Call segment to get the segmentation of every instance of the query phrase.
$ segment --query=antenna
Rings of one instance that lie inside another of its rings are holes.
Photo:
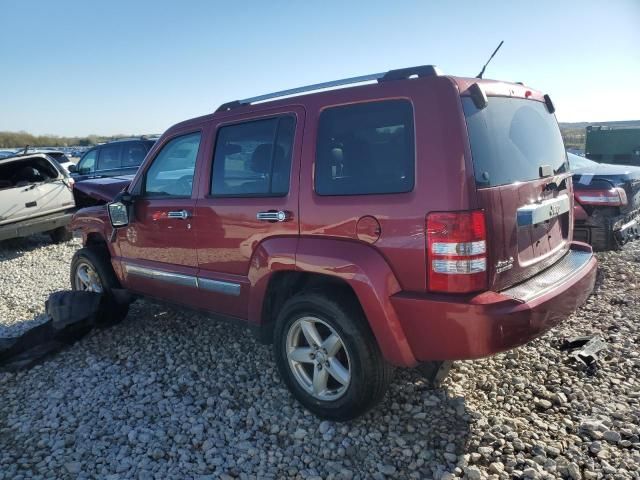
[[[505,41],[501,41],[497,48],[494,51],[485,64],[480,72],[476,77],[477,78],[482,79],[486,68],[489,63],[501,47]]]

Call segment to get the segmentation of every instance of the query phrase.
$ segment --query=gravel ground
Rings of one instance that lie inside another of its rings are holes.
[[[556,330],[522,348],[484,360],[457,363],[442,389],[428,390],[415,372],[399,372],[384,402],[367,416],[345,425],[318,420],[296,404],[279,381],[269,348],[256,343],[243,328],[214,322],[201,315],[175,310],[150,302],[136,302],[125,322],[108,330],[95,331],[80,342],[33,369],[15,374],[0,373],[0,479],[41,478],[175,479],[190,478],[318,478],[338,479],[429,478],[507,478],[640,479],[640,361],[637,313],[640,303],[640,244],[627,246],[623,252],[599,255],[602,271],[598,288],[586,306]],[[0,251],[0,316],[4,329],[14,333],[43,313],[43,300],[50,291],[67,287],[69,262],[77,244],[53,245],[34,239]],[[595,376],[589,376],[556,348],[559,338],[597,333],[609,344],[605,360]]]
[[[27,238],[0,242],[0,337],[14,337],[44,321],[44,303],[51,292],[69,288],[69,264],[74,253],[81,246],[80,239],[61,244],[53,244],[47,235],[35,235]]]

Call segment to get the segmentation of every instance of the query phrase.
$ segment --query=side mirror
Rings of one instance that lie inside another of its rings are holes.
[[[77,172],[77,168],[76,164],[72,164],[68,166],[68,170],[70,173],[74,173]]]
[[[121,201],[115,201],[108,204],[108,211],[110,219],[111,225],[115,228],[126,226],[129,224],[129,219],[128,208],[126,204]]]
[[[126,192],[122,192],[117,196],[115,200],[119,200],[122,203],[128,206],[132,205],[134,203],[135,197],[135,196],[131,194]]]

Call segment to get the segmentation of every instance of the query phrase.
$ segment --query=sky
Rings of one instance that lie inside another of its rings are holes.
[[[640,120],[640,0],[427,1],[332,1],[169,1],[0,0],[0,130],[69,136],[161,133],[178,121],[213,112],[221,103],[288,88],[415,65],[435,64],[446,74],[474,77],[502,39],[505,43],[485,72],[485,78],[523,82],[552,96],[559,122]]]

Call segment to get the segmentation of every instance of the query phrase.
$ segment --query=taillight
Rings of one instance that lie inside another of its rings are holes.
[[[456,293],[464,293],[482,290],[487,288],[487,251],[485,217],[483,210],[459,212],[435,212],[427,215],[427,224],[428,288],[433,291]]]
[[[627,205],[628,202],[625,190],[621,188],[613,188],[609,189],[598,189],[576,190],[574,191],[576,199],[583,205],[612,206],[622,206]]]

